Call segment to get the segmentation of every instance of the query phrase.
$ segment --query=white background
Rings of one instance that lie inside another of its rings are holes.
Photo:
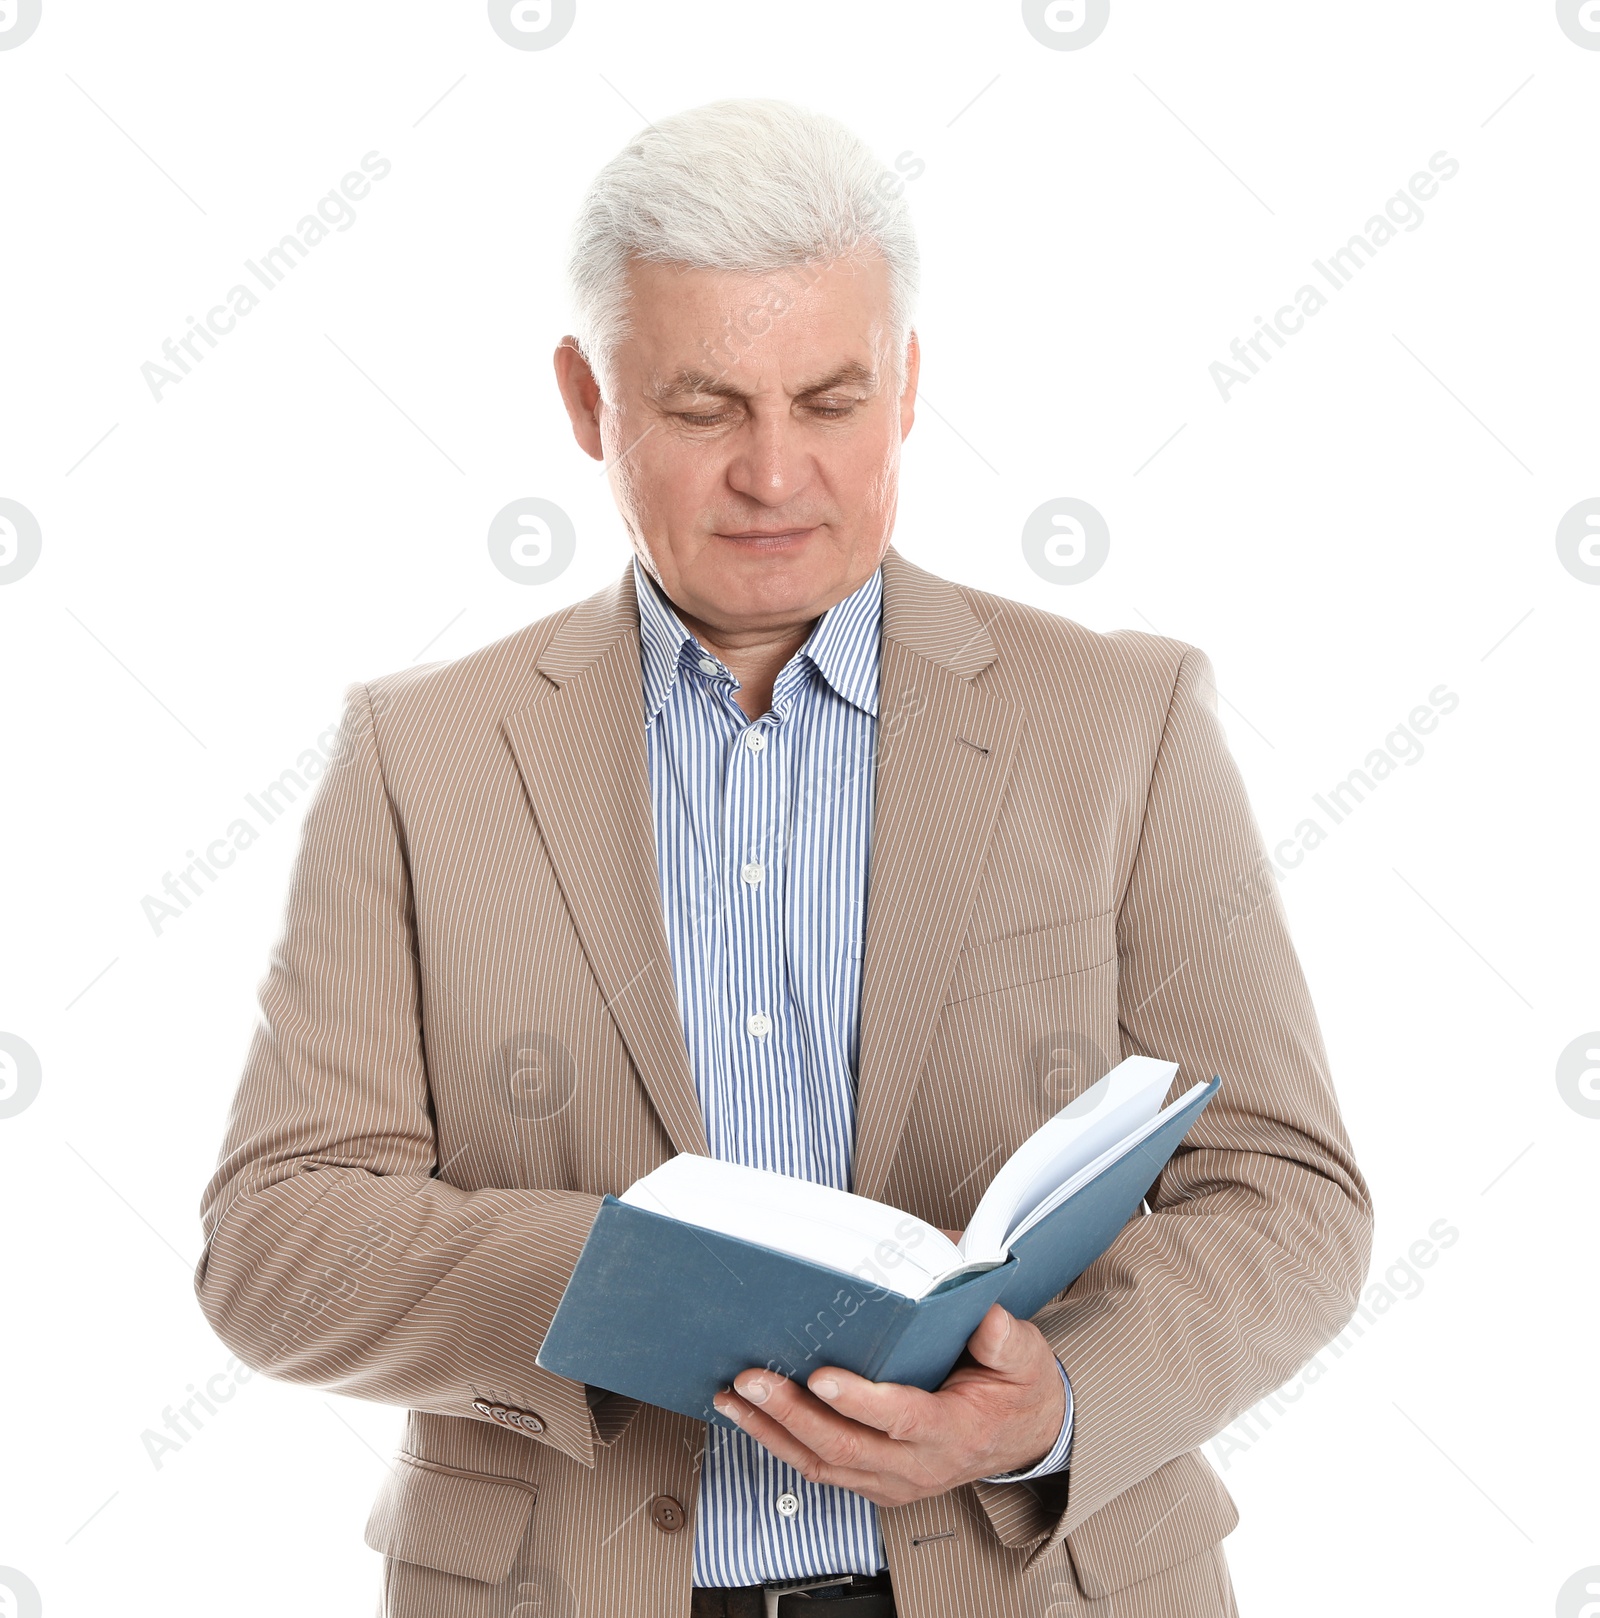
[[[144,1434],[229,1362],[192,1298],[199,1214],[281,912],[302,802],[158,934],[140,905],[334,724],[348,682],[468,651],[607,584],[628,556],[602,471],[575,447],[553,381],[567,229],[590,176],[648,120],[724,95],[780,95],[836,114],[906,172],[924,259],[922,407],[906,449],[896,545],[924,567],[1102,628],[1156,628],[1210,653],[1227,731],[1269,845],[1281,842],[1442,683],[1459,704],[1282,882],[1351,1135],[1378,1204],[1373,1284],[1441,1219],[1460,1234],[1427,1268],[1389,1277],[1394,1301],[1295,1401],[1211,1455],[1243,1514],[1226,1545],[1243,1613],[1550,1612],[1571,1575],[1600,1560],[1594,1217],[1600,1122],[1562,1099],[1557,1057],[1600,1022],[1593,946],[1596,620],[1600,591],[1560,565],[1554,535],[1563,513],[1600,493],[1596,414],[1600,54],[1568,40],[1550,4],[1122,4],[1089,48],[1045,49],[1011,5],[579,1],[576,26],[551,50],[511,49],[476,4],[45,4],[42,26],[0,61],[0,490],[40,522],[40,562],[0,592],[4,749],[0,1027],[39,1054],[42,1092],[0,1127],[0,1229],[5,1232],[0,1558],[39,1586],[45,1611],[340,1615],[372,1609],[380,1565],[360,1534],[403,1420],[400,1411],[253,1378],[157,1467]],[[158,404],[140,371],[373,150],[393,168],[330,238]],[[1207,369],[1302,285],[1439,151],[1460,164],[1423,213],[1225,404]],[[558,502],[578,526],[577,559],[554,584],[524,587],[491,566],[484,533],[502,505],[531,494]],[[1027,514],[1059,495],[1089,500],[1110,524],[1110,560],[1086,583],[1054,585],[1029,570],[1018,541]]]

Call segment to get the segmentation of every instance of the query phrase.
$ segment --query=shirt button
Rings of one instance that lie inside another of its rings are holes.
[[[747,1030],[752,1036],[764,1036],[770,1032],[772,1025],[770,1017],[761,1011],[748,1016],[746,1024]]]
[[[781,1515],[787,1518],[792,1518],[796,1516],[799,1510],[799,1501],[793,1493],[786,1492],[777,1497],[776,1508]]]
[[[753,860],[743,865],[741,869],[741,878],[748,885],[755,886],[760,884],[764,875],[764,866],[760,863]]]
[[[745,742],[748,750],[759,753],[766,747],[766,736],[764,731],[752,728],[745,731]]]
[[[718,666],[716,662],[709,658],[701,658],[698,663],[700,671],[708,675],[714,675],[718,673]]]

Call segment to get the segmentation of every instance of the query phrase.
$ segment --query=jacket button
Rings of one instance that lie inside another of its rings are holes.
[[[472,1401],[472,1407],[481,1414],[485,1416],[491,1416],[491,1407],[488,1401],[481,1398],[477,1398]]]
[[[517,1419],[518,1423],[525,1431],[536,1434],[544,1431],[545,1423],[536,1414],[529,1412],[523,1412]]]
[[[650,1517],[654,1526],[663,1533],[672,1534],[681,1530],[685,1524],[685,1515],[682,1505],[674,1498],[667,1495],[657,1495],[650,1501]]]

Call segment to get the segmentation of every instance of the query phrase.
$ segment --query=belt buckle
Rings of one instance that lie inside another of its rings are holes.
[[[763,1584],[764,1618],[778,1618],[778,1605],[783,1596],[809,1590],[851,1583],[854,1577],[851,1573],[818,1578],[783,1580]]]

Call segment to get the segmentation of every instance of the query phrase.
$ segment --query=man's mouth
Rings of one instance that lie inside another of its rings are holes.
[[[815,532],[815,527],[774,530],[746,530],[719,533],[719,537],[758,549],[778,549],[801,542]]]

